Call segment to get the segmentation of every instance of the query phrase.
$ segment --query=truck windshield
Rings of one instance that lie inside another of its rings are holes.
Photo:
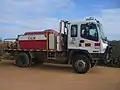
[[[96,25],[93,23],[89,23],[91,24],[87,23],[85,24],[81,24],[81,37],[87,39],[95,41],[98,41],[98,31]]]
[[[103,29],[102,25],[98,24],[97,26],[98,26],[100,34],[100,36],[103,42],[106,42],[107,41],[103,31]]]

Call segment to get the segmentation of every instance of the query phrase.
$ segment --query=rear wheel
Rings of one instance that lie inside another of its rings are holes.
[[[83,74],[87,72],[90,68],[91,64],[89,59],[84,55],[76,55],[73,60],[72,66],[73,66],[74,71],[80,74]]]
[[[16,66],[21,67],[29,67],[31,64],[32,63],[30,59],[26,53],[19,53],[16,55],[15,62]]]

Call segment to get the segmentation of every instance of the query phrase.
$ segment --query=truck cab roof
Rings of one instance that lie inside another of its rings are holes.
[[[71,22],[71,25],[75,24],[79,24],[92,23],[97,24],[97,22],[93,20],[84,20],[80,21],[75,21]]]

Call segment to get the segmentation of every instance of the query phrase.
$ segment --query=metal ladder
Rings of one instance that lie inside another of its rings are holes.
[[[51,34],[47,32],[47,60],[55,60],[56,58],[56,48],[55,47],[51,49],[49,46],[49,39],[51,38],[53,41],[55,38],[55,36],[53,34],[54,38],[52,36],[52,39],[49,35]],[[55,42],[55,41],[54,40],[54,42]]]

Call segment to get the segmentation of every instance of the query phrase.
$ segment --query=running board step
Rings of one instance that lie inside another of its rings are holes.
[[[47,52],[47,59],[56,59],[56,52]]]

